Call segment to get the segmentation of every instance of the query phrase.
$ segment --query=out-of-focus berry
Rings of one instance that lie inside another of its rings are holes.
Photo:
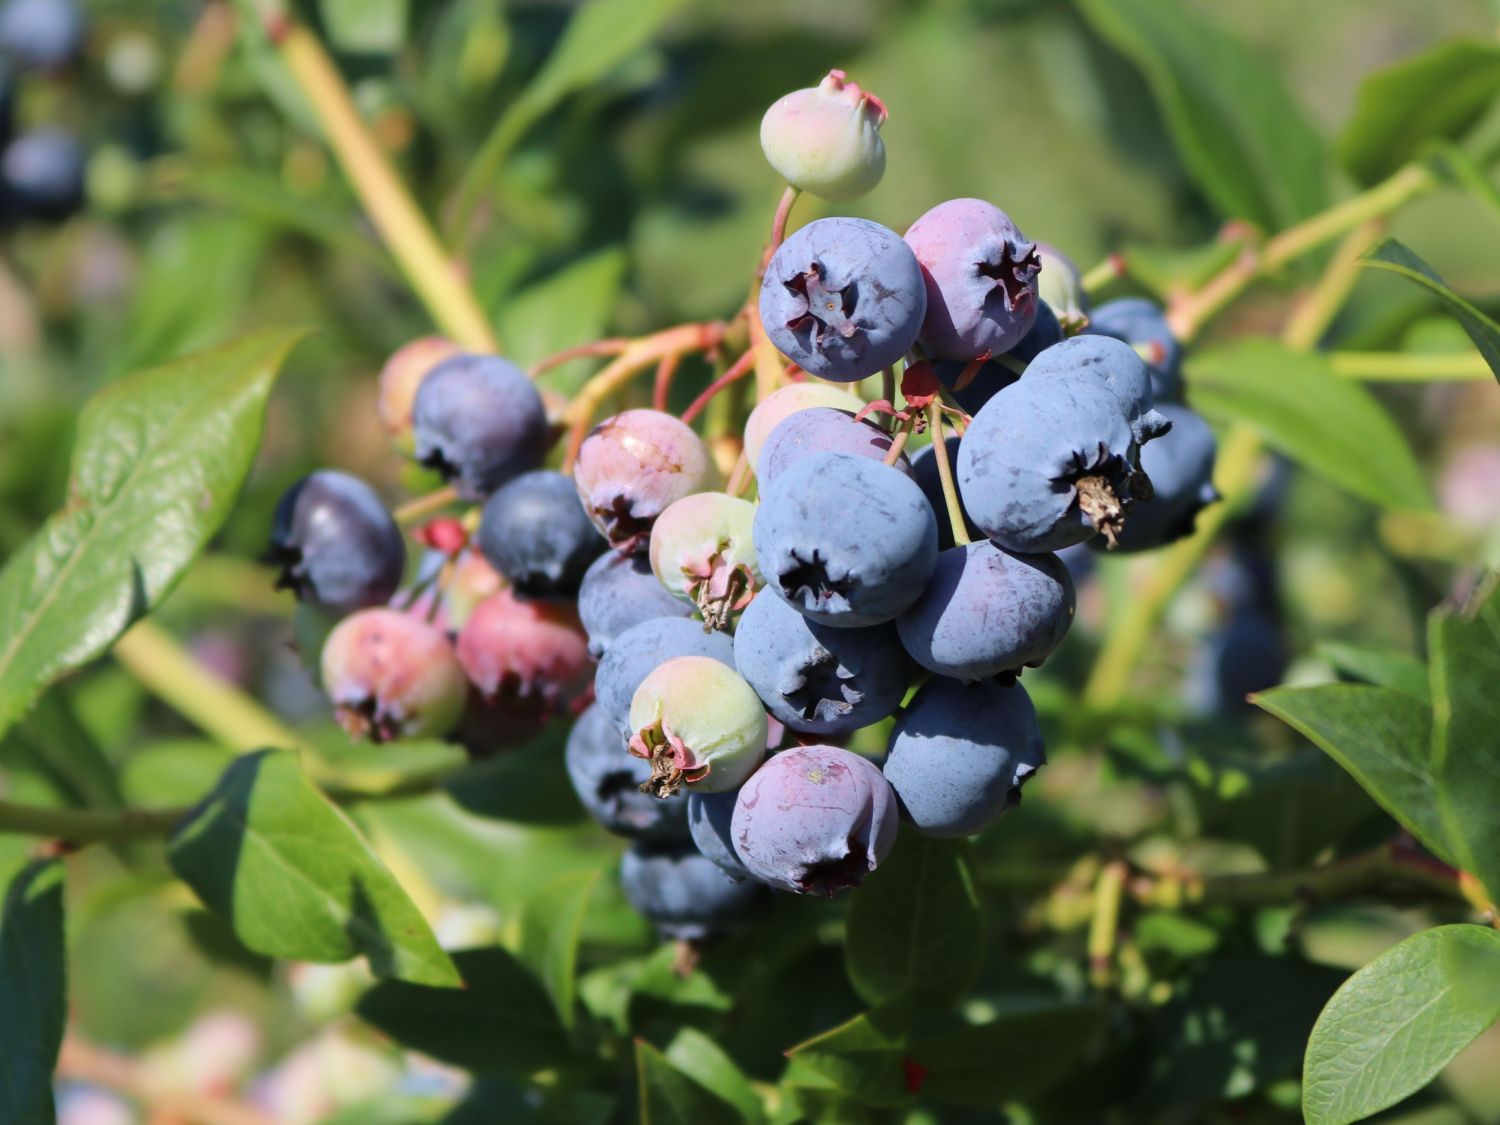
[[[586,811],[607,831],[620,836],[659,841],[680,841],[687,837],[686,811],[689,794],[683,790],[663,800],[642,791],[641,786],[650,778],[651,766],[648,762],[627,752],[625,739],[596,704],[584,711],[570,730],[566,745],[565,762],[571,783]]]
[[[878,130],[888,116],[884,103],[847,79],[843,71],[833,69],[816,88],[798,90],[781,98],[768,109],[761,122],[760,137],[763,150],[771,166],[794,187],[831,201],[852,199],[871,190],[881,179],[885,166],[885,149]]]
[[[417,390],[424,378],[440,363],[461,353],[460,346],[442,336],[430,335],[412,340],[395,351],[380,370],[377,412],[381,424],[400,452],[409,454],[414,450],[413,409]]]
[[[1184,392],[1181,370],[1182,348],[1172,331],[1162,308],[1149,300],[1131,297],[1117,299],[1098,306],[1090,316],[1087,332],[1117,339],[1135,348],[1148,365],[1154,396],[1160,402],[1180,401]]]
[[[529,596],[574,596],[588,566],[607,548],[578,502],[574,483],[560,473],[550,470],[537,470],[518,476],[495,491],[485,504],[478,533],[479,546],[492,566],[518,591]]]
[[[404,737],[441,736],[453,729],[462,712],[466,691],[465,675],[447,637],[425,621],[391,609],[371,608],[350,615],[333,630],[324,646],[321,664],[323,682],[341,725],[353,736],[384,742]]]
[[[503,697],[540,702],[550,709],[567,704],[587,690],[592,670],[585,637],[575,607],[566,601],[523,600],[510,590],[502,590],[479,603],[460,632],[455,646],[457,657],[472,685],[490,701]]]
[[[719,793],[706,793],[694,792],[686,795],[687,825],[692,841],[702,855],[709,859],[734,879],[743,880],[749,877],[749,873],[734,851],[732,840],[732,820],[737,798],[736,790]]]
[[[497,356],[460,354],[439,363],[419,382],[413,402],[414,455],[418,462],[435,471],[455,487],[461,499],[481,501],[507,481],[540,465],[550,441],[550,432],[541,398],[526,374],[514,364]]]
[[[64,220],[82,208],[85,195],[85,153],[77,139],[60,128],[40,128],[15,137],[0,155],[0,186],[5,206],[21,217],[47,222]]]
[[[696,942],[720,934],[738,925],[763,897],[765,891],[751,880],[735,880],[688,843],[659,845],[639,841],[626,852],[621,866],[621,884],[626,898],[635,910],[653,924],[664,938]]]
[[[338,471],[321,470],[299,480],[282,496],[275,513],[268,561],[279,569],[277,589],[292,589],[301,601],[339,615],[387,602],[399,586],[405,566],[405,543],[398,526],[376,493],[360,479]]]
[[[1151,480],[1153,495],[1149,500],[1135,503],[1117,543],[1121,551],[1147,550],[1165,545],[1192,533],[1199,511],[1219,498],[1212,482],[1217,446],[1213,432],[1205,420],[1185,406],[1169,403],[1160,408],[1163,416],[1171,423],[1170,431],[1142,448],[1141,467]]]
[[[10,57],[18,67],[45,70],[57,70],[74,62],[83,50],[87,28],[86,14],[78,0],[8,0],[0,10],[0,53]]]

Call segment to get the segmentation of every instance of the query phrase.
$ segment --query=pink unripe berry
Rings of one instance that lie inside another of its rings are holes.
[[[828,200],[848,200],[866,193],[878,185],[885,168],[885,147],[878,131],[888,115],[883,102],[846,79],[844,71],[832,70],[817,87],[799,90],[784,96],[770,107],[762,119],[760,135],[763,150],[771,166],[794,187]]]
[[[329,636],[322,653],[322,680],[340,723],[351,735],[381,743],[404,737],[442,736],[452,729],[462,712],[466,689],[463,671],[445,634],[418,617],[385,607],[359,611],[342,621]]]
[[[565,703],[585,692],[593,674],[588,645],[574,604],[562,601],[522,600],[508,589],[487,597],[476,606],[457,638],[456,654],[470,682],[488,701],[504,698],[539,701],[552,708]]]
[[[657,579],[673,594],[695,604],[709,629],[726,629],[731,613],[748,604],[758,577],[752,533],[756,505],[720,492],[707,492],[684,497],[668,507],[657,520],[650,537],[650,562]]]
[[[630,709],[630,752],[651,762],[652,775],[640,788],[665,799],[685,783],[700,792],[723,792],[735,789],[751,775],[764,757],[768,732],[765,711],[753,689],[732,668],[710,657],[684,656],[666,661],[645,677],[633,696]]]
[[[675,500],[712,487],[717,477],[709,451],[697,434],[681,420],[660,411],[636,409],[623,412],[596,427],[581,445],[573,473],[580,497],[590,518],[614,547],[626,553],[645,548],[654,520]]]
[[[805,409],[824,407],[858,413],[865,405],[864,401],[849,391],[825,384],[809,382],[785,386],[773,392],[758,404],[747,419],[744,432],[744,450],[751,468],[757,470],[760,452],[766,440],[779,423],[792,414]]]
[[[380,372],[377,413],[382,426],[402,453],[410,454],[413,450],[412,411],[417,389],[428,373],[441,362],[462,352],[457,344],[443,337],[432,335],[417,338],[404,345],[391,355]]]

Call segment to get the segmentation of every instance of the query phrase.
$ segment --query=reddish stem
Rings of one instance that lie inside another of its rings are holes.
[[[666,413],[671,382],[682,359],[682,353],[670,353],[662,358],[657,368],[653,390],[653,409]]]
[[[529,370],[530,378],[535,379],[550,370],[574,359],[617,355],[623,352],[632,342],[629,338],[609,338],[569,348],[542,359]]]
[[[773,218],[770,240],[763,253],[757,272],[757,278],[763,278],[773,256],[784,240],[790,212],[801,191],[789,184],[782,195]]]
[[[754,350],[747,350],[740,358],[706,388],[681,415],[682,420],[689,425],[717,394],[725,388],[751,372],[754,366]]]

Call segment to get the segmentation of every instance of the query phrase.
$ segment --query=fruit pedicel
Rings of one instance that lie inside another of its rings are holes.
[[[591,411],[620,384],[614,362],[567,407],[561,441],[531,376],[511,362],[426,336],[397,351],[381,375],[380,419],[398,450],[437,474],[447,487],[390,513],[368,485],[344,473],[321,470],[291,487],[277,510],[270,549],[285,588],[335,623],[316,662],[340,722],[357,738],[447,737],[489,755],[553,722],[570,723],[562,763],[584,809],[605,830],[630,840],[620,874],[626,899],[666,937],[697,942],[751,919],[769,892],[828,895],[856,886],[888,856],[900,831],[952,838],[984,831],[1019,801],[1022,785],[1046,762],[1041,731],[1021,674],[1042,664],[1067,636],[1076,605],[1072,577],[1054,552],[1078,545],[1145,551],[1190,533],[1197,511],[1212,501],[1213,431],[1182,402],[1181,351],[1158,307],[1132,298],[1090,309],[1073,264],[987,200],[960,198],[937,204],[901,234],[861,217],[821,217],[784,236],[788,213],[801,191],[837,202],[869,191],[883,174],[885,105],[834,70],[819,86],[784,96],[765,115],[760,136],[768,161],[788,180],[753,301],[722,330],[687,335],[658,382],[658,408],[682,351],[719,347],[740,324],[749,347],[680,418],[662,409],[627,409],[589,428]],[[727,447],[740,458],[730,468],[692,425],[710,395],[754,371],[760,396]],[[424,549],[410,579],[402,526]]]

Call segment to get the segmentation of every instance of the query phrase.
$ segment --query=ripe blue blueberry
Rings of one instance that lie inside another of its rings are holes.
[[[21,217],[47,221],[58,221],[72,215],[83,205],[85,193],[85,157],[82,145],[70,134],[57,128],[41,128],[20,135],[7,146],[0,158],[0,181],[8,207]]]
[[[913,669],[890,623],[862,628],[836,628],[812,622],[775,595],[762,594],[744,611],[735,634],[735,660],[740,673],[754,689],[771,715],[793,730],[816,734],[846,733],[879,721],[896,709],[904,694]]]
[[[1117,543],[1120,551],[1146,550],[1164,545],[1191,534],[1199,511],[1219,497],[1212,483],[1217,441],[1206,421],[1185,406],[1168,403],[1160,411],[1173,424],[1170,431],[1141,450],[1141,466],[1152,482],[1153,494],[1149,501],[1135,503]]]
[[[867,420],[857,421],[853,412],[825,407],[799,410],[788,416],[773,429],[761,448],[756,474],[762,488],[777,477],[787,467],[804,458],[820,452],[839,452],[883,462],[892,444],[892,436]],[[892,466],[910,475],[910,464],[903,453]]]
[[[321,470],[299,480],[284,493],[276,508],[267,562],[279,568],[276,588],[292,590],[300,600],[340,616],[388,602],[399,586],[405,566],[405,544],[398,526],[376,493],[360,479],[338,471]]]
[[[1235,607],[1225,624],[1216,630],[1194,653],[1190,660],[1183,693],[1191,709],[1198,714],[1242,714],[1252,709],[1247,698],[1250,694],[1276,686],[1281,682],[1289,661],[1285,634],[1277,621],[1267,610],[1252,605]]]
[[[1027,366],[1024,378],[1028,380],[1051,380],[1072,379],[1101,382],[1116,396],[1129,421],[1136,442],[1142,445],[1170,429],[1171,422],[1155,409],[1151,378],[1146,363],[1127,345],[1108,337],[1085,335],[1065,340],[1038,354]]]
[[[565,749],[565,766],[574,789],[585,809],[605,830],[620,836],[659,841],[679,841],[688,837],[687,794],[680,793],[668,798],[657,798],[639,790],[650,774],[650,763],[627,753],[624,738],[596,704],[583,711],[570,730]]]
[[[792,892],[831,895],[844,888],[856,886],[885,859],[894,845],[900,815],[894,792],[876,765],[854,753],[830,746],[804,746],[774,755],[740,788],[732,820],[731,833],[736,854],[753,876],[769,885]]]
[[[1181,346],[1169,326],[1163,309],[1149,300],[1131,297],[1105,302],[1091,313],[1087,332],[1117,339],[1143,351],[1149,369],[1155,398],[1160,402],[1179,401],[1182,397]]]
[[[1006,355],[1022,363],[1029,363],[1040,353],[1065,339],[1066,335],[1057,315],[1045,301],[1038,301],[1036,317],[1030,330]]]
[[[580,506],[572,479],[552,470],[537,470],[519,475],[495,491],[484,505],[477,540],[486,559],[520,593],[530,596],[569,596],[575,593],[590,564],[606,549],[606,544]]]
[[[743,880],[749,877],[749,873],[734,851],[732,839],[732,820],[739,790],[715,793],[692,792],[686,796],[687,826],[692,840],[700,852],[733,878]],[[670,800],[680,799],[680,794]]]
[[[734,879],[690,844],[650,844],[640,840],[624,854],[621,869],[621,883],[626,899],[637,912],[653,924],[665,939],[699,941],[737,927],[763,899],[764,892],[754,881]]]
[[[75,0],[9,0],[0,10],[0,52],[10,57],[18,67],[55,71],[75,61],[83,49],[86,32],[86,18],[82,6]]]
[[[917,598],[936,564],[937,528],[933,511],[922,491],[909,477],[878,462],[841,453],[821,453],[805,458],[786,469],[764,490],[754,524],[754,537],[761,570],[769,588],[816,622],[843,627],[878,624],[892,619]]]
[[[719,631],[705,632],[701,623],[689,619],[661,617],[634,626],[617,635],[605,652],[595,676],[595,698],[600,709],[627,739],[633,732],[630,726],[630,708],[635,691],[651,672],[666,661],[680,656],[697,655],[712,657],[730,668],[734,667],[733,643],[728,634]]]
[[[1075,592],[1067,569],[1053,554],[1021,555],[1008,552],[986,540],[942,551],[934,574],[918,601],[896,620],[899,637],[914,660],[937,675],[973,682],[1041,664],[1065,637],[1075,610]]]
[[[920,335],[922,344],[933,356],[964,360],[1005,353],[1018,344],[1032,326],[1038,307],[1037,277],[1040,267],[1035,244],[1024,237],[1004,211],[980,199],[964,198],[946,201],[929,210],[912,224],[905,236],[922,268],[928,301]]]
[[[864,219],[840,217],[816,220],[792,234],[777,251],[768,267],[760,292],[760,315],[768,336],[781,351],[811,375],[839,382],[850,382],[867,377],[896,362],[910,349],[922,321],[927,302],[920,268],[909,247],[893,231]]]
[[[656,579],[647,556],[610,551],[598,557],[583,575],[578,594],[578,612],[589,639],[589,652],[598,661],[617,635],[634,626],[659,617],[692,617],[693,605],[677,598]]]
[[[883,773],[899,798],[905,818],[922,834],[942,838],[967,836],[984,830],[1019,801],[1021,786],[1046,760],[1036,713],[1024,688],[1018,683],[1006,686],[993,681],[969,684],[936,676],[920,689],[894,725]]]
[[[432,369],[420,383],[413,404],[415,458],[454,485],[462,499],[481,501],[507,481],[540,465],[550,440],[543,401],[525,373],[513,363],[495,356],[464,354],[445,360]]]
[[[930,444],[917,451],[912,460],[913,478],[927,499],[933,511],[938,533],[938,547],[941,552],[955,545],[934,451]],[[958,435],[949,435],[945,442],[950,466],[956,466],[961,439]],[[984,537],[984,533],[965,515],[966,533],[971,540]]]

